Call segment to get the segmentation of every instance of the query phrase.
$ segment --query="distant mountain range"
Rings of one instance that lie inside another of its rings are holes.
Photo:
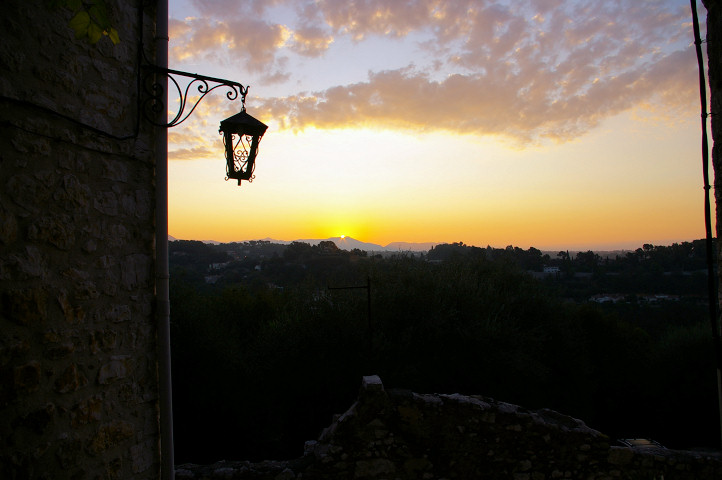
[[[364,251],[429,251],[434,246],[439,244],[437,243],[427,242],[423,243],[393,242],[385,246],[360,241],[347,236],[345,237],[332,237],[324,240],[314,239],[303,239],[297,241],[316,245],[322,241],[333,241],[339,249],[348,250],[358,249]]]
[[[392,242],[385,246],[360,241],[347,236],[345,237],[333,237],[325,239],[299,239],[293,241],[300,242],[307,243],[311,245],[317,245],[323,241],[333,241],[339,249],[350,250],[358,249],[364,251],[394,252],[401,251],[410,251],[417,252],[428,251],[434,246],[439,244],[439,242],[423,242],[419,243],[401,242]],[[260,239],[272,243],[289,245],[292,241],[277,240],[269,238]],[[200,240],[204,243],[215,244],[225,243],[212,240]],[[169,235],[167,240],[174,241],[178,239]]]

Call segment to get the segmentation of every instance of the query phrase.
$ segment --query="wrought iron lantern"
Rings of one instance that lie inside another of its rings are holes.
[[[226,161],[226,179],[237,179],[239,187],[242,180],[252,181],[254,177],[255,161],[258,151],[260,141],[266,130],[267,126],[247,113],[244,105],[239,113],[221,121],[219,131],[223,136]]]

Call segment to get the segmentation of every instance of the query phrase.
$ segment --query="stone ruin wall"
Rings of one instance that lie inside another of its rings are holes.
[[[62,8],[53,10],[45,0],[4,2],[0,22],[0,272],[0,478],[159,478],[156,335],[154,316],[154,198],[153,129],[143,122],[136,136],[137,57],[140,28],[138,2],[107,0],[112,23],[117,26],[122,42],[115,47],[106,37],[95,45],[76,39],[68,23],[72,13]],[[152,40],[153,12],[145,11],[146,39]]]
[[[722,458],[719,453],[699,453],[661,449],[636,449],[612,446],[609,438],[578,420],[547,409],[530,411],[517,406],[477,396],[416,394],[409,391],[386,391],[378,376],[364,377],[357,402],[323,431],[318,440],[307,442],[304,457],[290,461],[270,461],[254,464],[247,462],[220,462],[213,465],[181,465],[176,470],[177,480],[246,479],[292,480],[297,479],[355,479],[359,480],[478,479],[548,480],[556,479],[591,480],[714,480],[722,478]]]

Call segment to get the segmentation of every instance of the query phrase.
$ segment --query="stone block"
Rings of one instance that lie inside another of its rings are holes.
[[[10,199],[23,208],[31,215],[36,215],[40,213],[40,206],[45,205],[50,196],[51,190],[27,174],[19,174],[10,178],[6,184],[6,192]]]
[[[132,437],[135,433],[135,429],[131,423],[119,420],[109,423],[101,425],[100,427],[89,443],[88,449],[91,453],[96,455],[116,446],[123,441]]]
[[[153,206],[150,192],[137,190],[123,196],[121,201],[124,213],[140,219],[150,218]]]
[[[34,177],[39,180],[41,185],[49,190],[54,190],[54,183],[57,177],[56,172],[49,170],[36,170],[34,173]]]
[[[55,404],[49,403],[43,407],[14,420],[13,425],[14,428],[21,427],[27,428],[39,435],[43,433],[50,423],[54,420],[56,412]]]
[[[109,297],[113,297],[117,295],[118,291],[118,287],[116,283],[107,279],[103,282],[102,282],[100,286],[100,292],[105,295]]]
[[[10,280],[11,276],[10,271],[7,264],[3,258],[0,258],[0,280]]]
[[[133,473],[141,473],[152,467],[158,454],[158,442],[148,441],[143,443],[132,446],[130,450],[131,458],[131,466]]]
[[[128,356],[119,356],[114,358],[109,362],[103,365],[100,369],[98,375],[97,382],[102,385],[105,385],[126,377],[128,373],[130,360]]]
[[[106,158],[101,161],[102,170],[101,177],[107,179],[117,182],[127,182],[129,178],[129,174],[127,164],[116,159],[110,158]]]
[[[60,290],[57,295],[57,299],[63,313],[65,319],[69,324],[82,323],[85,318],[85,310],[80,306],[73,306],[68,299],[67,291]]]
[[[612,447],[609,452],[608,459],[608,463],[615,465],[627,465],[633,460],[634,456],[634,452],[632,449],[623,447]]]
[[[96,266],[101,269],[106,270],[110,269],[118,264],[117,258],[113,255],[103,255],[98,258],[96,262]]]
[[[93,239],[88,239],[83,245],[83,250],[88,253],[92,253],[96,251],[97,249],[97,242]]]
[[[89,300],[98,298],[101,295],[94,281],[88,280],[77,282],[75,292],[75,296],[77,300]]]
[[[45,357],[52,360],[57,360],[65,357],[73,353],[76,348],[74,343],[70,340],[62,337],[55,331],[46,331],[43,336],[44,352]]]
[[[109,329],[90,331],[90,339],[89,346],[91,353],[96,354],[102,351],[111,351],[117,347],[118,339],[118,334],[115,330]]]
[[[126,322],[131,320],[131,309],[129,305],[111,305],[109,309],[105,313],[103,316],[105,321],[113,323],[121,323]]]
[[[89,235],[99,240],[103,249],[114,251],[123,248],[130,242],[131,238],[130,232],[126,226],[122,224],[115,224],[111,225],[104,225],[100,228],[96,225],[91,225],[87,227]]]
[[[122,458],[116,457],[105,463],[104,467],[105,473],[105,478],[110,480],[119,478],[122,470]]]
[[[18,131],[11,137],[11,142],[15,150],[20,153],[27,154],[31,152],[33,140],[32,136],[27,132],[22,131]],[[26,159],[26,154],[22,156]]]
[[[92,423],[96,422],[101,420],[101,415],[103,404],[102,397],[99,395],[94,395],[76,404],[70,411],[71,426],[75,428]]]
[[[390,460],[382,458],[374,458],[376,459],[360,460],[355,463],[354,478],[382,478],[393,474],[396,470],[395,464]]]
[[[41,370],[40,363],[36,361],[33,361],[14,368],[13,375],[14,384],[13,382],[14,391],[19,394],[24,394],[33,392],[37,390],[40,384]]]
[[[7,337],[0,337],[0,367],[5,367],[9,365],[12,360],[27,354],[30,348],[30,346],[27,340],[23,339]]]
[[[17,239],[18,229],[18,223],[16,217],[0,204],[0,242],[6,245],[9,245]]]
[[[286,468],[281,472],[274,477],[274,480],[292,480],[296,479],[296,475],[295,474],[290,468]]]
[[[66,155],[60,156],[57,160],[57,167],[67,170],[79,171],[83,169],[80,167],[79,162],[76,160],[77,156],[75,152],[66,152]],[[75,177],[75,175],[69,174],[64,177],[64,178],[68,176]],[[75,180],[77,181],[77,177]]]
[[[63,177],[63,190],[56,191],[56,200],[63,201],[66,210],[71,211],[78,211],[82,212],[86,211],[89,204],[89,199],[91,196],[90,187],[87,185],[83,185],[75,175],[71,174],[68,174]],[[75,208],[70,208],[72,206]]]
[[[63,271],[63,276],[69,280],[73,289],[74,296],[76,300],[88,300],[98,298],[100,294],[90,274],[86,271],[75,268],[71,268]]]
[[[17,324],[22,325],[29,325],[41,323],[47,318],[47,301],[45,291],[35,288],[20,290],[11,290],[2,294],[2,311],[7,318]]]
[[[42,254],[41,250],[37,247],[28,245],[25,249],[25,254],[14,254],[10,255],[10,259],[13,264],[20,279],[44,278],[48,272],[46,256]]]
[[[68,250],[74,245],[75,241],[74,227],[68,215],[56,215],[58,216],[39,218],[33,222],[28,229],[28,239],[35,240],[51,244],[62,250]]]
[[[54,385],[55,391],[59,393],[67,393],[75,391],[87,385],[88,381],[86,377],[79,371],[76,364],[70,364],[56,379]]]
[[[149,285],[151,274],[152,260],[150,256],[145,254],[134,254],[124,257],[121,263],[121,285],[127,290],[133,290],[139,287],[144,287]]]
[[[56,450],[56,457],[61,467],[66,470],[77,467],[79,463],[79,458],[82,453],[82,441],[78,438],[74,436],[72,437],[66,436],[60,439],[58,448]]]
[[[98,211],[105,215],[110,216],[118,216],[118,202],[116,194],[113,192],[109,191],[107,192],[98,192],[94,197],[94,208]]]
[[[417,478],[425,471],[429,471],[433,469],[433,464],[426,458],[411,458],[403,461],[403,468],[406,473],[411,476]]]

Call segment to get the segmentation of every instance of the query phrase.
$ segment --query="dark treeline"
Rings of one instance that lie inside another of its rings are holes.
[[[173,377],[177,463],[292,458],[302,454],[304,441],[315,439],[334,413],[342,413],[354,401],[362,375],[379,374],[387,387],[425,392],[480,394],[532,408],[548,407],[576,417],[613,437],[651,437],[671,447],[711,446],[717,444],[716,383],[711,332],[706,315],[704,261],[703,241],[665,247],[647,246],[614,258],[601,258],[592,253],[546,255],[537,250],[477,248],[461,244],[439,245],[424,255],[388,255],[338,250],[333,243],[277,245],[266,242],[214,245],[179,240],[170,243]],[[587,301],[592,294],[623,294],[623,301],[601,304]],[[371,308],[369,316],[366,289],[331,290],[327,287],[365,286],[370,282]],[[645,300],[643,294],[665,294],[657,301]],[[558,268],[545,276],[544,267]]]

